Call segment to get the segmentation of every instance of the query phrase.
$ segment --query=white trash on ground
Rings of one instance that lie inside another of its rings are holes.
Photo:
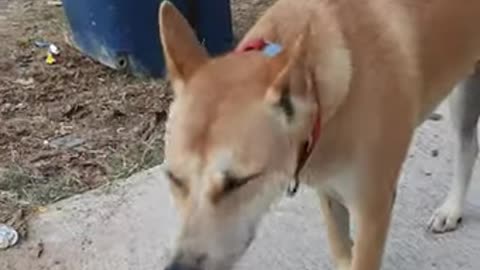
[[[50,53],[52,53],[54,55],[58,55],[60,54],[60,50],[56,45],[52,43],[53,44],[50,44],[48,48]]]
[[[13,228],[5,224],[0,224],[0,250],[8,249],[10,247],[14,246],[18,241],[19,236],[18,235],[17,231]]]

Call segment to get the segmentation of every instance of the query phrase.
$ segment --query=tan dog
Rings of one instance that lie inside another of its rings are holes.
[[[242,40],[241,47],[258,38],[280,44],[284,49],[277,55],[269,56],[261,51],[232,53],[216,58],[209,58],[184,19],[170,3],[164,1],[160,10],[161,35],[169,72],[176,98],[172,105],[167,131],[166,164],[173,194],[183,221],[177,244],[176,254],[167,270],[229,270],[245,251],[254,237],[256,226],[271,204],[281,195],[300,168],[300,181],[318,190],[328,231],[329,242],[336,267],[342,270],[380,270],[399,173],[415,129],[451,91],[457,82],[472,74],[475,63],[480,57],[480,1],[424,0],[278,0]],[[304,146],[317,125],[321,131],[311,154]],[[349,235],[350,216],[356,226],[355,246]],[[303,168],[298,160],[305,156],[309,159]],[[435,217],[443,220],[448,214]]]

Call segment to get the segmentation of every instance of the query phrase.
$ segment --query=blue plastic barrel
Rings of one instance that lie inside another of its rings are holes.
[[[233,38],[231,17],[230,0],[190,0],[192,13],[192,19],[191,23],[197,31],[198,37],[213,55],[220,54],[231,49],[233,42]]]
[[[165,66],[159,37],[158,20],[158,9],[162,0],[144,0],[140,1],[128,0],[64,0],[63,5],[72,35],[74,45],[85,54],[112,68],[120,70],[128,70],[136,74],[157,77],[165,75]],[[199,39],[203,42],[210,54],[214,55],[222,53],[230,49],[233,43],[233,38],[229,0],[171,0],[188,19],[191,24],[195,29]]]

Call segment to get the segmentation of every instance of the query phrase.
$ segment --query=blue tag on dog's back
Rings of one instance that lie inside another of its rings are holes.
[[[274,57],[280,53],[283,49],[283,47],[279,44],[273,43],[269,43],[264,47],[263,52],[264,54],[269,57]]]

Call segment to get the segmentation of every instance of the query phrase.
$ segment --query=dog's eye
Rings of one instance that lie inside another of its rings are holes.
[[[238,177],[228,173],[225,175],[224,184],[224,189],[223,191],[225,194],[233,191],[245,185],[251,181],[261,175],[260,174],[260,173],[253,174],[245,177]]]

